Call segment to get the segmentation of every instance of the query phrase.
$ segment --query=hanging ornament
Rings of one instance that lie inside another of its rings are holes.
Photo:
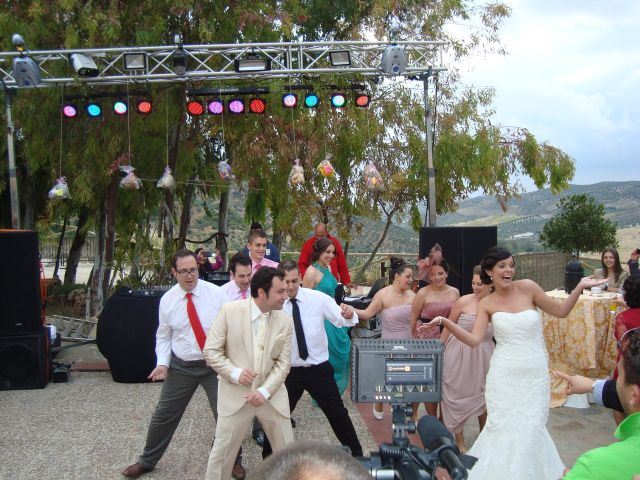
[[[300,164],[300,160],[296,158],[294,166],[293,165],[289,175],[289,184],[292,185],[301,184],[305,183],[304,173],[304,169]]]
[[[66,177],[62,176],[56,179],[56,183],[50,190],[48,193],[49,199],[54,200],[71,199],[67,184]]]
[[[229,181],[234,180],[235,176],[232,171],[231,166],[225,161],[227,160],[223,160],[218,163],[218,167],[217,167],[220,178],[224,181]]]
[[[369,161],[364,169],[364,179],[366,188],[370,191],[375,192],[380,191],[383,187],[383,181],[381,176],[372,161]]]
[[[135,168],[129,165],[124,165],[119,167],[122,172],[126,173],[125,177],[121,180],[119,186],[124,189],[138,190],[142,187],[142,183],[140,179],[136,175],[134,172]]]
[[[160,188],[168,190],[172,190],[175,188],[176,184],[175,180],[171,172],[171,168],[168,166],[166,166],[163,173],[162,177],[158,180],[157,184],[157,188]]]
[[[317,168],[322,175],[326,178],[332,177],[335,175],[335,171],[330,161],[332,157],[331,153],[327,153],[324,160],[323,160],[318,164]]]

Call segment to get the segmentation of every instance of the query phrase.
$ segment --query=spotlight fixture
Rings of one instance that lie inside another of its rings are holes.
[[[282,103],[283,107],[288,108],[295,108],[297,105],[297,95],[293,93],[289,92],[283,94],[282,99]]]
[[[131,52],[133,53],[123,53],[123,60],[124,64],[123,68],[127,70],[146,70],[147,64],[147,58],[145,53]]]
[[[319,102],[319,98],[317,94],[313,92],[309,93],[308,92],[305,96],[304,103],[305,107],[310,108],[315,108],[318,106]]]
[[[216,99],[207,100],[207,113],[214,115],[219,115],[224,113],[224,102],[220,99],[216,98]]]
[[[99,71],[93,58],[87,55],[79,53],[75,53],[70,55],[70,60],[75,71],[79,76],[86,77],[94,77],[99,75]]]
[[[174,42],[176,49],[171,56],[174,68],[174,72],[179,76],[185,76],[187,71],[188,65],[188,57],[183,47],[183,40],[182,35],[178,33],[179,34],[174,34]]]
[[[76,106],[72,104],[64,104],[62,108],[62,113],[65,118],[75,118],[77,115],[78,111]]]
[[[136,109],[137,113],[142,114],[150,114],[152,110],[153,106],[152,101],[149,99],[142,99],[137,101],[136,105]]]
[[[347,50],[341,50],[339,51],[333,51],[329,52],[330,62],[333,67],[342,67],[351,65],[350,52]]]
[[[360,93],[356,95],[355,104],[356,106],[365,108],[369,106],[370,102],[370,95],[364,93]]]
[[[187,111],[189,115],[194,116],[199,116],[203,114],[205,110],[203,105],[201,101],[192,100],[187,103]]]
[[[91,101],[85,105],[85,110],[87,114],[90,118],[97,118],[102,116],[102,108],[100,104],[93,101]]]
[[[344,93],[339,92],[335,92],[331,94],[331,106],[335,108],[339,108],[343,107],[346,103],[346,97]]]
[[[260,114],[264,114],[266,110],[266,102],[264,99],[260,98],[251,98],[249,101],[249,113]]]
[[[245,112],[245,107],[244,100],[241,98],[234,98],[234,99],[228,101],[228,109],[230,113],[235,114],[241,114]]]
[[[118,100],[114,102],[113,106],[113,110],[116,115],[121,116],[126,115],[128,111],[128,103],[122,100]]]
[[[41,82],[41,73],[38,64],[29,56],[25,54],[26,46],[25,42],[22,36],[16,33],[12,37],[12,42],[16,49],[20,54],[20,56],[13,59],[13,70],[12,75],[16,83],[20,87],[37,87]]]
[[[271,59],[261,57],[257,55],[247,55],[246,57],[239,59],[234,60],[234,67],[236,72],[255,72],[266,71],[271,70]]]
[[[396,44],[392,44],[387,46],[382,55],[381,64],[381,69],[384,73],[394,75],[400,75],[406,70],[406,59],[404,49],[402,46]]]

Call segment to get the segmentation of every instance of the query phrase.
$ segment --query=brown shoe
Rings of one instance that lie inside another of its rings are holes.
[[[232,471],[232,477],[237,480],[244,480],[246,475],[246,472],[244,467],[240,464],[235,464]]]
[[[153,470],[146,467],[139,463],[136,463],[129,466],[121,472],[123,476],[130,478],[137,479],[142,475]]]

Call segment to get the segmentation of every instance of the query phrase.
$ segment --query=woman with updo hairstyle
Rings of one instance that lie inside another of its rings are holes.
[[[625,281],[629,276],[629,272],[623,270],[620,260],[618,251],[614,247],[609,247],[604,250],[601,255],[601,268],[594,270],[594,278],[598,279],[605,278],[609,281],[602,287],[606,287],[606,290],[612,292],[618,292],[619,288],[623,285]]]
[[[409,320],[412,302],[415,294],[412,290],[414,269],[401,258],[392,256],[390,258],[392,283],[376,293],[368,307],[364,310],[354,309],[361,321],[368,320],[377,314],[382,327],[381,339],[411,339],[412,337]],[[382,420],[384,415],[383,403],[373,403],[373,414],[376,419]]]

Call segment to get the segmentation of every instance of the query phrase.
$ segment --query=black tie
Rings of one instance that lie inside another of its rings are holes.
[[[295,331],[297,340],[299,355],[302,360],[306,360],[308,357],[308,351],[303,328],[302,325],[299,307],[297,304],[297,298],[291,298],[290,301],[292,305],[292,311]]]

